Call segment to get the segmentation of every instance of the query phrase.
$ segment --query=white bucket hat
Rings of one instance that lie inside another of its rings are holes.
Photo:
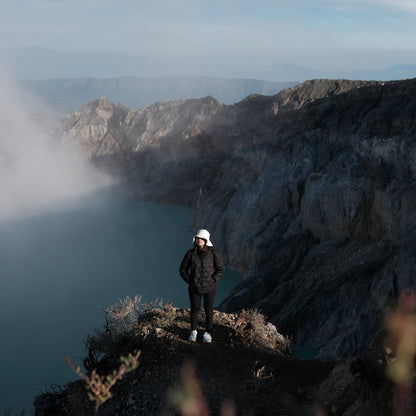
[[[200,229],[194,237],[193,240],[193,242],[195,242],[195,238],[200,238],[205,240],[206,241],[206,245],[210,247],[213,247],[213,245],[211,241],[210,240],[210,234],[208,231],[204,229]]]

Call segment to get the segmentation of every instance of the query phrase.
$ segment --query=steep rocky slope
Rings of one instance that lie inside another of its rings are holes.
[[[195,209],[195,226],[209,228],[229,267],[239,271],[246,278],[220,306],[228,312],[247,307],[260,308],[283,334],[292,336],[296,343],[318,350],[320,357],[337,358],[357,355],[369,346],[381,328],[384,314],[404,289],[416,287],[413,272],[415,264],[416,146],[416,79],[389,83],[315,80],[284,91],[272,97],[252,96],[232,106],[226,106],[211,98],[158,103],[138,111],[130,111],[103,98],[84,106],[66,120],[64,126],[66,140],[77,141],[96,164],[124,181],[126,192],[133,197],[160,202],[183,204]]]

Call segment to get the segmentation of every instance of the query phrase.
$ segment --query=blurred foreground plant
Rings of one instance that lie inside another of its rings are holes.
[[[386,349],[388,360],[387,375],[395,384],[393,403],[394,416],[408,416],[412,415],[412,387],[414,371],[414,362],[416,355],[416,319],[414,313],[416,305],[416,295],[410,291],[405,291],[399,296],[397,307],[386,316],[385,327],[387,332],[386,343]]]
[[[178,412],[183,416],[209,416],[209,412],[207,404],[195,375],[195,368],[193,364],[188,362],[183,365],[181,372],[181,384],[175,389],[171,391],[169,397],[171,403]]]
[[[178,413],[182,416],[210,416],[209,409],[195,374],[195,365],[189,361],[183,364],[181,371],[181,384],[169,392],[169,401]],[[235,406],[230,400],[222,404],[220,412],[220,416],[235,416]]]
[[[115,385],[117,381],[122,379],[125,374],[136,369],[139,364],[140,351],[137,351],[132,354],[131,353],[126,357],[120,357],[121,363],[118,371],[114,370],[113,373],[105,376],[100,376],[95,369],[88,375],[83,374],[79,366],[74,366],[68,357],[65,358],[65,362],[83,379],[85,380],[89,399],[96,403],[95,412],[97,413],[100,406],[105,402],[112,397],[111,388]]]

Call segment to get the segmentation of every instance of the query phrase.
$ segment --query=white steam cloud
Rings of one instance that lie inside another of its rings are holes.
[[[73,199],[92,192],[109,184],[111,179],[97,172],[85,158],[75,148],[63,143],[59,133],[51,134],[53,123],[35,116],[36,110],[32,100],[28,109],[17,97],[23,95],[17,93],[9,77],[0,74],[0,221],[14,217],[30,216],[55,209],[62,208]]]

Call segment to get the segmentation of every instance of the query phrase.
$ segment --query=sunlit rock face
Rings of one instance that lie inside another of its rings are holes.
[[[102,99],[83,107],[67,119],[64,126],[67,138],[77,140],[97,165],[128,183],[130,192],[135,197],[159,202],[183,204],[195,209],[195,226],[207,227],[213,235],[214,244],[223,252],[227,264],[241,273],[246,280],[220,305],[224,310],[231,311],[249,307],[260,308],[283,334],[294,336],[295,342],[317,349],[322,357],[337,358],[357,354],[368,346],[380,328],[385,311],[405,288],[414,288],[416,221],[416,80],[382,83],[339,80],[313,80],[270,97],[252,96],[232,106],[223,105],[210,98],[161,103],[133,112]]]
[[[173,134],[178,135],[185,139],[193,132],[199,133],[198,128],[206,118],[210,118],[225,106],[210,97],[198,100],[177,100],[165,103],[161,102],[132,112],[122,105],[113,103],[104,96],[82,107],[67,118],[64,123],[66,139],[77,142],[83,149],[86,154],[91,158],[130,152],[138,152],[149,147],[159,147],[161,140]]]

